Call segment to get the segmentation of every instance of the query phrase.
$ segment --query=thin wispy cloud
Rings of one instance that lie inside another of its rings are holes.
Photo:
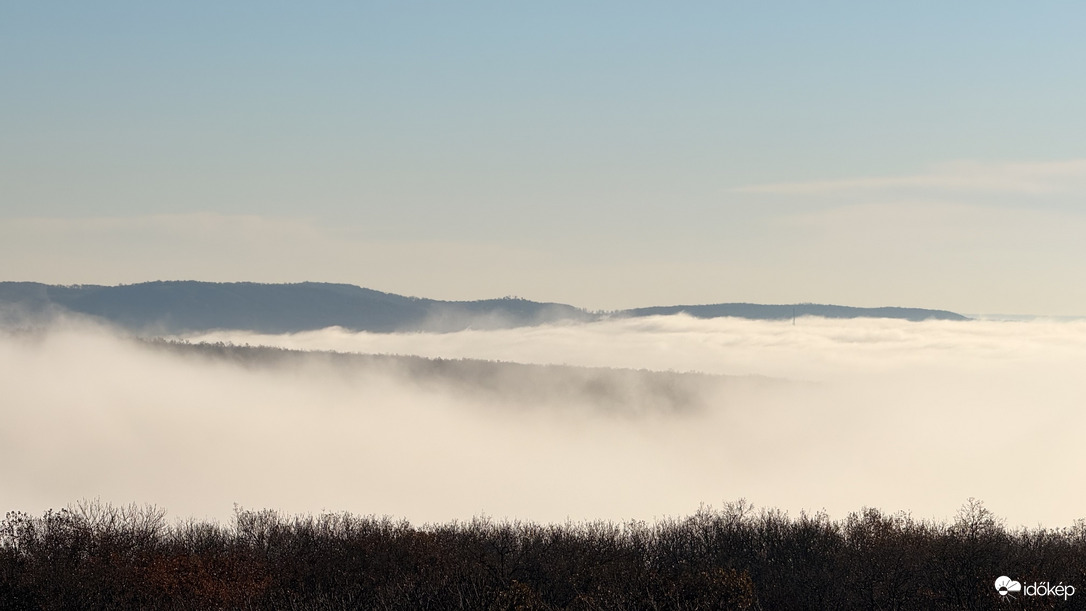
[[[747,185],[733,189],[733,192],[789,195],[826,194],[849,192],[870,192],[900,190],[923,190],[965,192],[991,192],[1029,194],[1050,194],[1086,188],[1086,159],[1033,163],[988,163],[972,161],[962,161],[940,165],[928,173],[898,176],[863,177],[847,179]]]

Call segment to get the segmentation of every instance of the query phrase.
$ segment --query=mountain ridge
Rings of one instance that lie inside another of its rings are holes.
[[[0,282],[0,320],[19,321],[47,318],[61,314],[86,315],[137,332],[180,333],[227,329],[275,333],[304,331],[336,326],[357,331],[388,332],[423,331],[447,332],[472,328],[481,329],[529,326],[562,321],[589,322],[606,318],[626,318],[683,313],[700,318],[731,316],[751,319],[778,320],[807,315],[840,318],[872,317],[911,320],[969,320],[964,316],[944,310],[896,307],[866,308],[817,304],[793,304],[777,305],[734,303],[645,307],[601,313],[569,305],[510,297],[469,301],[447,301],[388,293],[349,284],[312,282],[277,284],[246,282],[218,283],[187,280],[181,281],[156,281],[123,285],[51,285],[33,282]]]

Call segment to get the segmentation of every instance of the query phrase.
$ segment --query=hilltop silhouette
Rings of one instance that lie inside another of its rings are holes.
[[[784,319],[807,315],[835,318],[880,317],[917,321],[929,319],[966,320],[963,316],[948,311],[898,307],[864,308],[817,304],[765,305],[740,303],[703,305],[648,307],[601,314],[566,304],[538,302],[512,297],[472,301],[447,301],[405,296],[344,284],[307,282],[291,284],[221,283],[190,281],[158,281],[127,285],[113,286],[88,285],[60,286],[29,282],[0,282],[0,321],[41,319],[67,313],[89,316],[138,332],[176,333],[228,329],[273,333],[294,332],[337,326],[352,330],[377,332],[416,331],[454,331],[469,328],[508,328],[562,321],[588,322],[605,317],[633,317],[684,313],[701,318],[731,316],[752,319]]]

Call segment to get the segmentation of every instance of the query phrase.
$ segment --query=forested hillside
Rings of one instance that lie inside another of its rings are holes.
[[[444,301],[391,294],[351,285],[307,282],[294,284],[218,283],[187,281],[160,281],[118,286],[77,285],[59,286],[28,282],[0,282],[0,323],[40,321],[65,313],[87,316],[133,331],[153,334],[194,332],[227,329],[274,333],[296,332],[338,326],[351,330],[379,332],[428,331],[446,332],[471,328],[480,329],[516,327],[563,321],[595,321],[605,316],[633,317],[685,313],[702,319],[727,316],[754,319],[783,319],[805,315],[838,318],[876,317],[915,320],[937,319],[964,320],[963,316],[946,311],[911,308],[860,308],[811,304],[782,305],[730,304],[649,307],[606,313],[592,312],[566,304],[537,302],[513,297],[472,301]]]

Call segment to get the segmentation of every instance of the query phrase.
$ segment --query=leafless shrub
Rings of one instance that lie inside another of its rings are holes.
[[[704,506],[690,517],[657,522],[540,524],[477,518],[469,522],[418,527],[385,517],[330,514],[288,517],[274,511],[237,509],[233,523],[225,526],[191,521],[166,523],[164,511],[154,507],[114,506],[91,500],[37,517],[11,511],[0,524],[0,609],[579,609],[985,609],[1001,600],[991,583],[1002,574],[1075,585],[1086,583],[1086,529],[1081,522],[1065,529],[1010,529],[972,498],[950,525],[915,520],[907,514],[864,509],[836,522],[821,512],[793,517],[775,510],[757,510],[742,500],[717,510]],[[1018,599],[1020,608],[1054,608],[1064,602],[1051,597]]]

